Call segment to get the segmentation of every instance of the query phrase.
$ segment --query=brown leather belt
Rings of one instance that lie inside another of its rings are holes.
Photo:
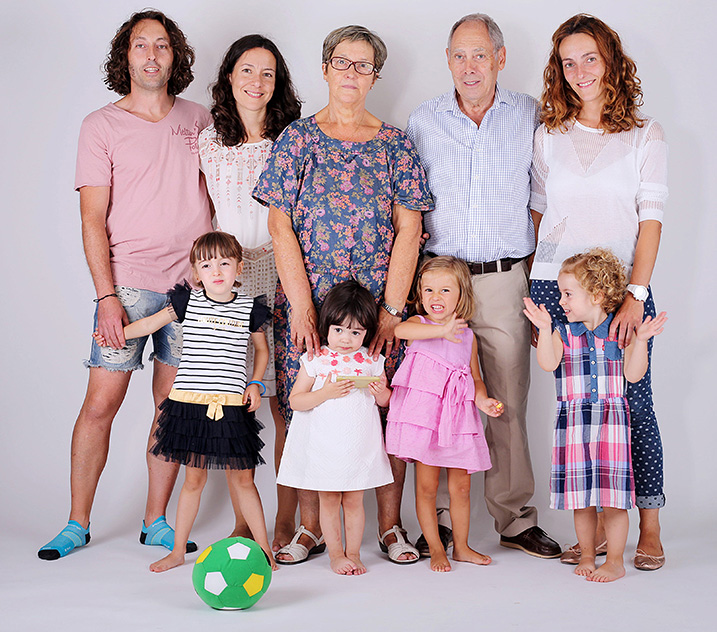
[[[505,258],[488,262],[470,262],[466,261],[472,275],[476,275],[489,273],[509,271],[514,265],[527,259],[528,256],[520,258]],[[424,253],[430,257],[438,256],[435,253],[429,252]]]

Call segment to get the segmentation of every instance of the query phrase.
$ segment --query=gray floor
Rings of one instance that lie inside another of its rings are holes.
[[[132,524],[115,525],[110,534],[97,529],[89,546],[57,562],[44,562],[34,557],[42,536],[3,532],[5,546],[0,577],[0,630],[32,632],[48,629],[73,631],[176,630],[279,630],[441,630],[445,629],[546,630],[713,630],[715,545],[678,537],[667,538],[668,563],[660,572],[639,572],[628,566],[626,578],[611,584],[593,584],[573,575],[570,567],[499,547],[487,521],[480,518],[475,526],[486,535],[471,542],[474,546],[495,559],[489,568],[456,563],[453,573],[432,574],[426,561],[404,567],[388,563],[376,548],[373,520],[367,520],[363,557],[370,571],[361,577],[339,577],[330,572],[326,554],[294,567],[283,567],[274,574],[270,588],[258,604],[248,611],[221,612],[210,609],[194,594],[191,581],[193,554],[185,566],[158,576],[146,569],[162,550],[138,545]],[[223,513],[218,521],[201,515],[193,536],[202,547],[223,536],[220,523],[229,524],[231,516]],[[559,513],[560,521],[551,527],[557,538],[570,542],[572,535],[565,515]],[[633,527],[625,560],[633,552],[636,538]],[[408,524],[412,534],[417,535],[415,524]],[[371,512],[373,499],[368,499],[367,507]]]

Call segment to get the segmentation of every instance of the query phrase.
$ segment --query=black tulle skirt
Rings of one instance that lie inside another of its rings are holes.
[[[265,446],[258,433],[264,427],[256,418],[254,412],[248,412],[246,406],[223,406],[223,418],[216,420],[207,417],[207,405],[182,402],[166,399],[160,406],[161,413],[154,437],[156,441],[150,450],[152,454],[168,461],[176,462],[187,466],[205,469],[251,469],[265,462],[259,452]]]

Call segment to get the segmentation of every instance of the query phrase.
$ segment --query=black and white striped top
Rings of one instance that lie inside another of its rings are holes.
[[[203,290],[193,290],[186,284],[177,286],[169,292],[170,303],[183,329],[183,348],[179,368],[173,385],[175,389],[185,391],[219,393],[243,393],[246,387],[246,355],[250,333],[258,331],[270,315],[269,309],[263,302],[263,296],[254,299],[238,292],[229,303],[219,303],[207,297]]]

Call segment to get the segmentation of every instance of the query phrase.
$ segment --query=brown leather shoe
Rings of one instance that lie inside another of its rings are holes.
[[[440,524],[438,526],[439,538],[445,550],[453,546],[452,529]],[[420,557],[430,557],[430,553],[428,544],[423,534],[421,534],[416,542],[416,547],[419,552]]]
[[[580,545],[576,543],[576,544],[570,547],[563,552],[560,558],[560,563],[575,565],[579,564],[581,553]],[[607,541],[605,540],[596,546],[596,556],[606,555],[607,551]]]
[[[539,526],[532,526],[514,537],[500,536],[500,545],[509,548],[519,549],[532,556],[543,558],[555,558],[561,556],[561,548],[559,544],[551,538]]]

